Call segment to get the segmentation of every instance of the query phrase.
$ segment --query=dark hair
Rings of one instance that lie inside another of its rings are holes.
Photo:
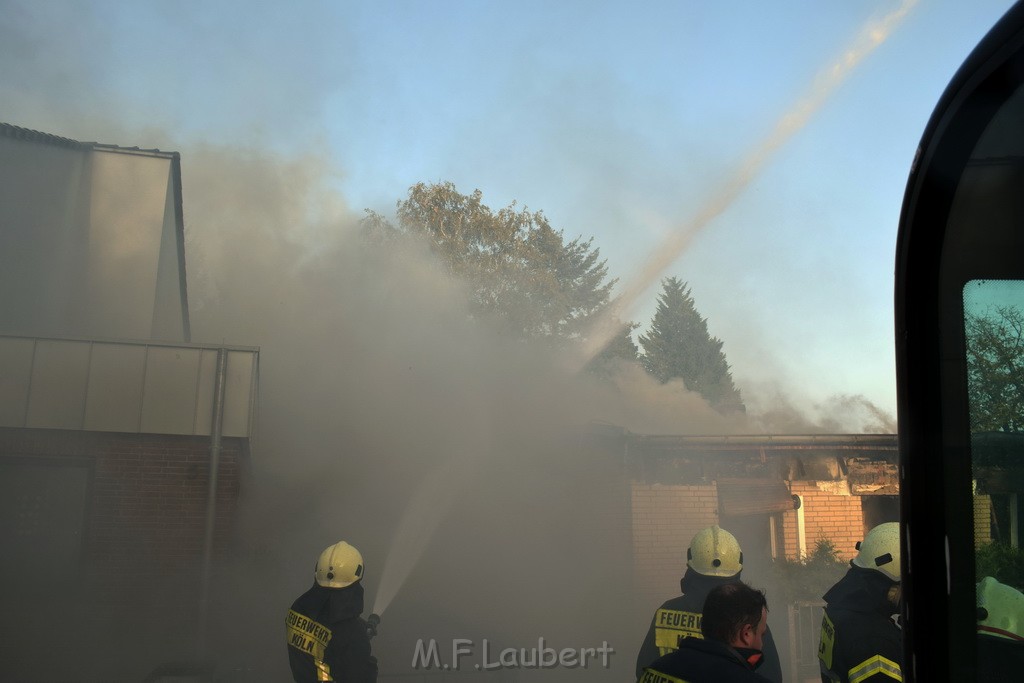
[[[706,639],[730,643],[738,636],[746,625],[756,628],[762,617],[762,608],[767,609],[767,602],[764,593],[739,581],[719,585],[709,593],[704,604],[701,625],[701,631]]]

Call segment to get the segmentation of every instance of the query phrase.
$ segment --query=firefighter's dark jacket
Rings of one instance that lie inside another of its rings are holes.
[[[675,650],[680,639],[687,637],[702,638],[701,623],[704,602],[711,590],[720,585],[740,580],[740,574],[730,577],[713,577],[702,575],[688,568],[680,582],[682,595],[664,602],[655,613],[638,655],[636,663],[636,677],[640,678],[644,668],[659,658]],[[758,672],[773,683],[782,683],[781,663],[770,629],[764,636],[764,658]]]
[[[747,649],[739,650],[719,641],[688,637],[680,641],[678,649],[667,655],[656,660],[641,673],[637,683],[767,683],[767,679],[755,671],[755,665],[749,662],[761,660],[761,651]]]
[[[995,682],[1020,680],[1024,674],[1024,642],[1008,640],[979,633],[977,640],[978,649],[977,660],[977,680]]]
[[[895,607],[886,597],[889,588],[896,584],[878,571],[852,566],[846,575],[825,594],[826,607],[823,618],[819,654],[822,682],[838,681],[844,683],[891,683],[902,680],[902,633],[892,618]]]
[[[286,628],[289,662],[293,678],[296,683],[310,683],[320,681],[336,681],[340,683],[375,683],[377,675],[377,662],[372,656],[366,622],[359,617],[363,610],[363,589],[360,582],[342,589],[322,587],[314,583],[313,587],[296,599],[287,615]]]

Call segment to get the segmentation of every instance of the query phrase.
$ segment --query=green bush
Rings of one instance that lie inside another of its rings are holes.
[[[802,601],[820,601],[825,592],[841,579],[849,567],[849,563],[839,557],[835,544],[829,539],[819,539],[811,553],[801,560],[778,560],[773,565],[777,580],[787,603]]]
[[[1000,582],[1014,587],[1020,590],[1024,585],[1024,550],[999,542],[993,542],[976,549],[976,571],[978,580],[986,576],[992,576]]]

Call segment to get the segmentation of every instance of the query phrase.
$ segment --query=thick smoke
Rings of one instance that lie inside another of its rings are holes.
[[[803,403],[788,395],[776,386],[755,386],[748,394],[747,406],[758,426],[756,432],[775,434],[883,434],[896,433],[896,418],[862,395],[836,394],[821,402]]]
[[[343,538],[361,548],[367,561],[367,606],[385,610],[376,649],[384,672],[408,673],[415,640],[489,639],[493,648],[534,646],[542,636],[552,647],[596,647],[606,640],[616,650],[610,669],[547,672],[555,681],[578,676],[603,680],[628,678],[652,606],[637,601],[632,591],[627,484],[615,456],[581,447],[586,424],[599,421],[647,434],[711,434],[835,430],[852,411],[830,410],[802,420],[781,396],[747,415],[722,416],[678,379],[661,386],[634,364],[622,363],[608,380],[577,372],[557,353],[498,335],[469,316],[464,289],[434,261],[427,246],[410,241],[380,249],[361,240],[357,212],[332,188],[339,171],[320,155],[284,157],[254,147],[182,143],[159,131],[103,131],[96,136],[58,129],[54,133],[180,150],[182,158],[187,269],[193,341],[261,346],[259,423],[233,547],[219,566],[211,632],[219,635],[218,659],[246,669],[246,681],[283,680],[287,675],[281,624],[285,607],[311,582],[311,566],[322,547]],[[133,651],[130,664],[138,668],[186,655],[192,634],[182,629],[176,637]],[[192,576],[153,591],[179,597],[183,614],[160,614],[164,623],[190,625]],[[110,675],[112,663],[96,661],[91,668]]]
[[[282,624],[285,607],[311,583],[312,565],[321,548],[344,537],[364,551],[368,610],[379,596],[385,615],[375,647],[383,670],[408,673],[415,639],[489,638],[496,647],[531,647],[540,636],[556,647],[599,646],[605,639],[616,649],[611,669],[557,670],[552,678],[628,679],[652,605],[638,604],[630,592],[628,526],[616,481],[615,459],[579,448],[581,427],[596,420],[640,433],[697,434],[860,431],[892,423],[849,396],[823,409],[798,409],[783,396],[745,390],[750,416],[721,417],[679,380],[660,386],[635,365],[624,364],[609,382],[567,370],[566,359],[476,326],[468,314],[462,286],[446,277],[423,245],[404,244],[385,251],[364,245],[355,229],[361,207],[348,206],[331,184],[340,171],[322,155],[276,156],[261,145],[229,146],[196,143],[171,132],[123,127],[124,110],[95,73],[103,62],[103,27],[87,16],[66,18],[53,34],[96,36],[87,47],[44,38],[50,22],[25,20],[28,4],[7,3],[0,30],[16,60],[0,91],[19,106],[16,124],[78,139],[178,150],[182,153],[188,282],[194,341],[261,346],[259,426],[233,550],[219,568],[213,632],[220,634],[218,655],[247,669],[247,682],[287,680]],[[134,653],[136,660],[164,661],[173,651],[155,642],[151,651]]]
[[[680,381],[659,385],[634,364],[623,363],[609,380],[571,370],[564,356],[502,336],[471,319],[463,286],[446,275],[425,246],[411,241],[380,248],[361,240],[355,213],[331,186],[338,171],[322,156],[282,157],[250,147],[175,143],[161,133],[119,133],[115,139],[145,140],[144,145],[182,151],[187,267],[194,342],[261,346],[259,424],[233,547],[219,566],[211,632],[219,635],[218,659],[246,668],[246,681],[283,680],[287,675],[281,624],[285,607],[311,582],[311,566],[322,547],[344,537],[361,549],[367,560],[367,606],[385,609],[381,635],[375,643],[383,672],[408,673],[416,639],[489,641],[493,648],[534,646],[540,637],[553,647],[599,647],[605,640],[616,649],[611,669],[546,672],[558,681],[578,675],[600,680],[627,679],[652,606],[638,602],[632,592],[627,483],[614,456],[581,447],[587,423],[606,422],[640,433],[707,434],[824,430],[840,424],[836,410],[818,422],[783,419],[782,398],[752,415],[721,416]],[[175,637],[133,651],[130,663],[138,668],[185,655],[191,634],[181,629]],[[165,624],[191,624],[190,576],[179,586],[154,586],[155,593],[179,597],[183,614],[159,614]],[[109,675],[111,663],[93,662],[92,668]]]
[[[467,313],[464,291],[435,264],[427,249],[412,242],[381,249],[364,244],[344,202],[331,191],[324,160],[272,158],[241,150],[206,146],[183,150],[188,261],[195,341],[257,344],[261,347],[260,422],[239,558],[248,567],[240,595],[260,594],[267,608],[250,637],[269,639],[255,650],[269,657],[258,668],[281,676],[280,633],[266,627],[309,580],[309,567],[322,547],[342,537],[361,547],[368,561],[368,602],[380,588],[379,605],[388,607],[380,645],[383,670],[408,670],[415,639],[465,637],[527,647],[541,637],[570,646],[598,646],[604,640],[621,649],[618,662],[627,672],[644,623],[630,622],[629,586],[623,584],[630,546],[623,542],[617,559],[604,556],[608,537],[606,509],[624,502],[606,500],[610,465],[579,448],[580,428],[594,419],[657,433],[718,433],[749,430],[746,418],[723,418],[680,382],[659,386],[634,365],[624,364],[610,383],[567,370],[562,358],[478,326]],[[607,613],[607,622],[582,616]]]
[[[309,583],[311,563],[322,547],[343,537],[362,549],[368,561],[367,607],[387,608],[378,647],[384,671],[408,671],[416,638],[465,638],[527,648],[539,637],[567,646],[596,646],[606,639],[619,651],[607,676],[627,676],[650,606],[634,604],[628,583],[629,539],[614,547],[610,527],[629,523],[607,514],[623,501],[614,500],[615,461],[579,448],[580,427],[597,420],[642,433],[700,434],[856,431],[856,423],[893,427],[863,399],[843,396],[808,419],[779,395],[748,416],[722,417],[679,380],[660,386],[634,364],[623,363],[609,382],[569,370],[563,358],[478,326],[467,313],[464,290],[435,263],[426,246],[412,243],[376,248],[361,241],[354,214],[330,187],[331,169],[323,158],[286,159],[227,147],[184,148],[187,248],[195,341],[258,344],[261,348],[260,423],[237,560],[246,570],[236,589],[240,601],[261,595],[252,628],[238,644],[240,654],[271,678],[284,675],[276,623],[284,606]],[[621,556],[607,557],[608,548],[617,547]]]

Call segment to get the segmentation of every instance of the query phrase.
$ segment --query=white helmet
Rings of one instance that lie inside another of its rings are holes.
[[[999,582],[992,577],[985,577],[977,585],[977,604],[978,618],[977,631],[979,635],[986,635],[1019,642],[1024,640],[1024,594],[1013,588]]]
[[[701,530],[693,537],[687,553],[687,566],[702,575],[722,577],[731,577],[737,575],[742,569],[743,556],[739,543],[732,534],[716,525]]]
[[[361,553],[347,542],[342,541],[326,548],[321,554],[315,568],[315,580],[320,586],[332,588],[345,588],[359,581],[362,577],[364,568]]]
[[[857,544],[858,555],[852,561],[854,565],[862,568],[875,570],[880,572],[895,582],[901,582],[900,549],[900,525],[896,522],[888,522],[879,525],[870,530],[865,539]]]

